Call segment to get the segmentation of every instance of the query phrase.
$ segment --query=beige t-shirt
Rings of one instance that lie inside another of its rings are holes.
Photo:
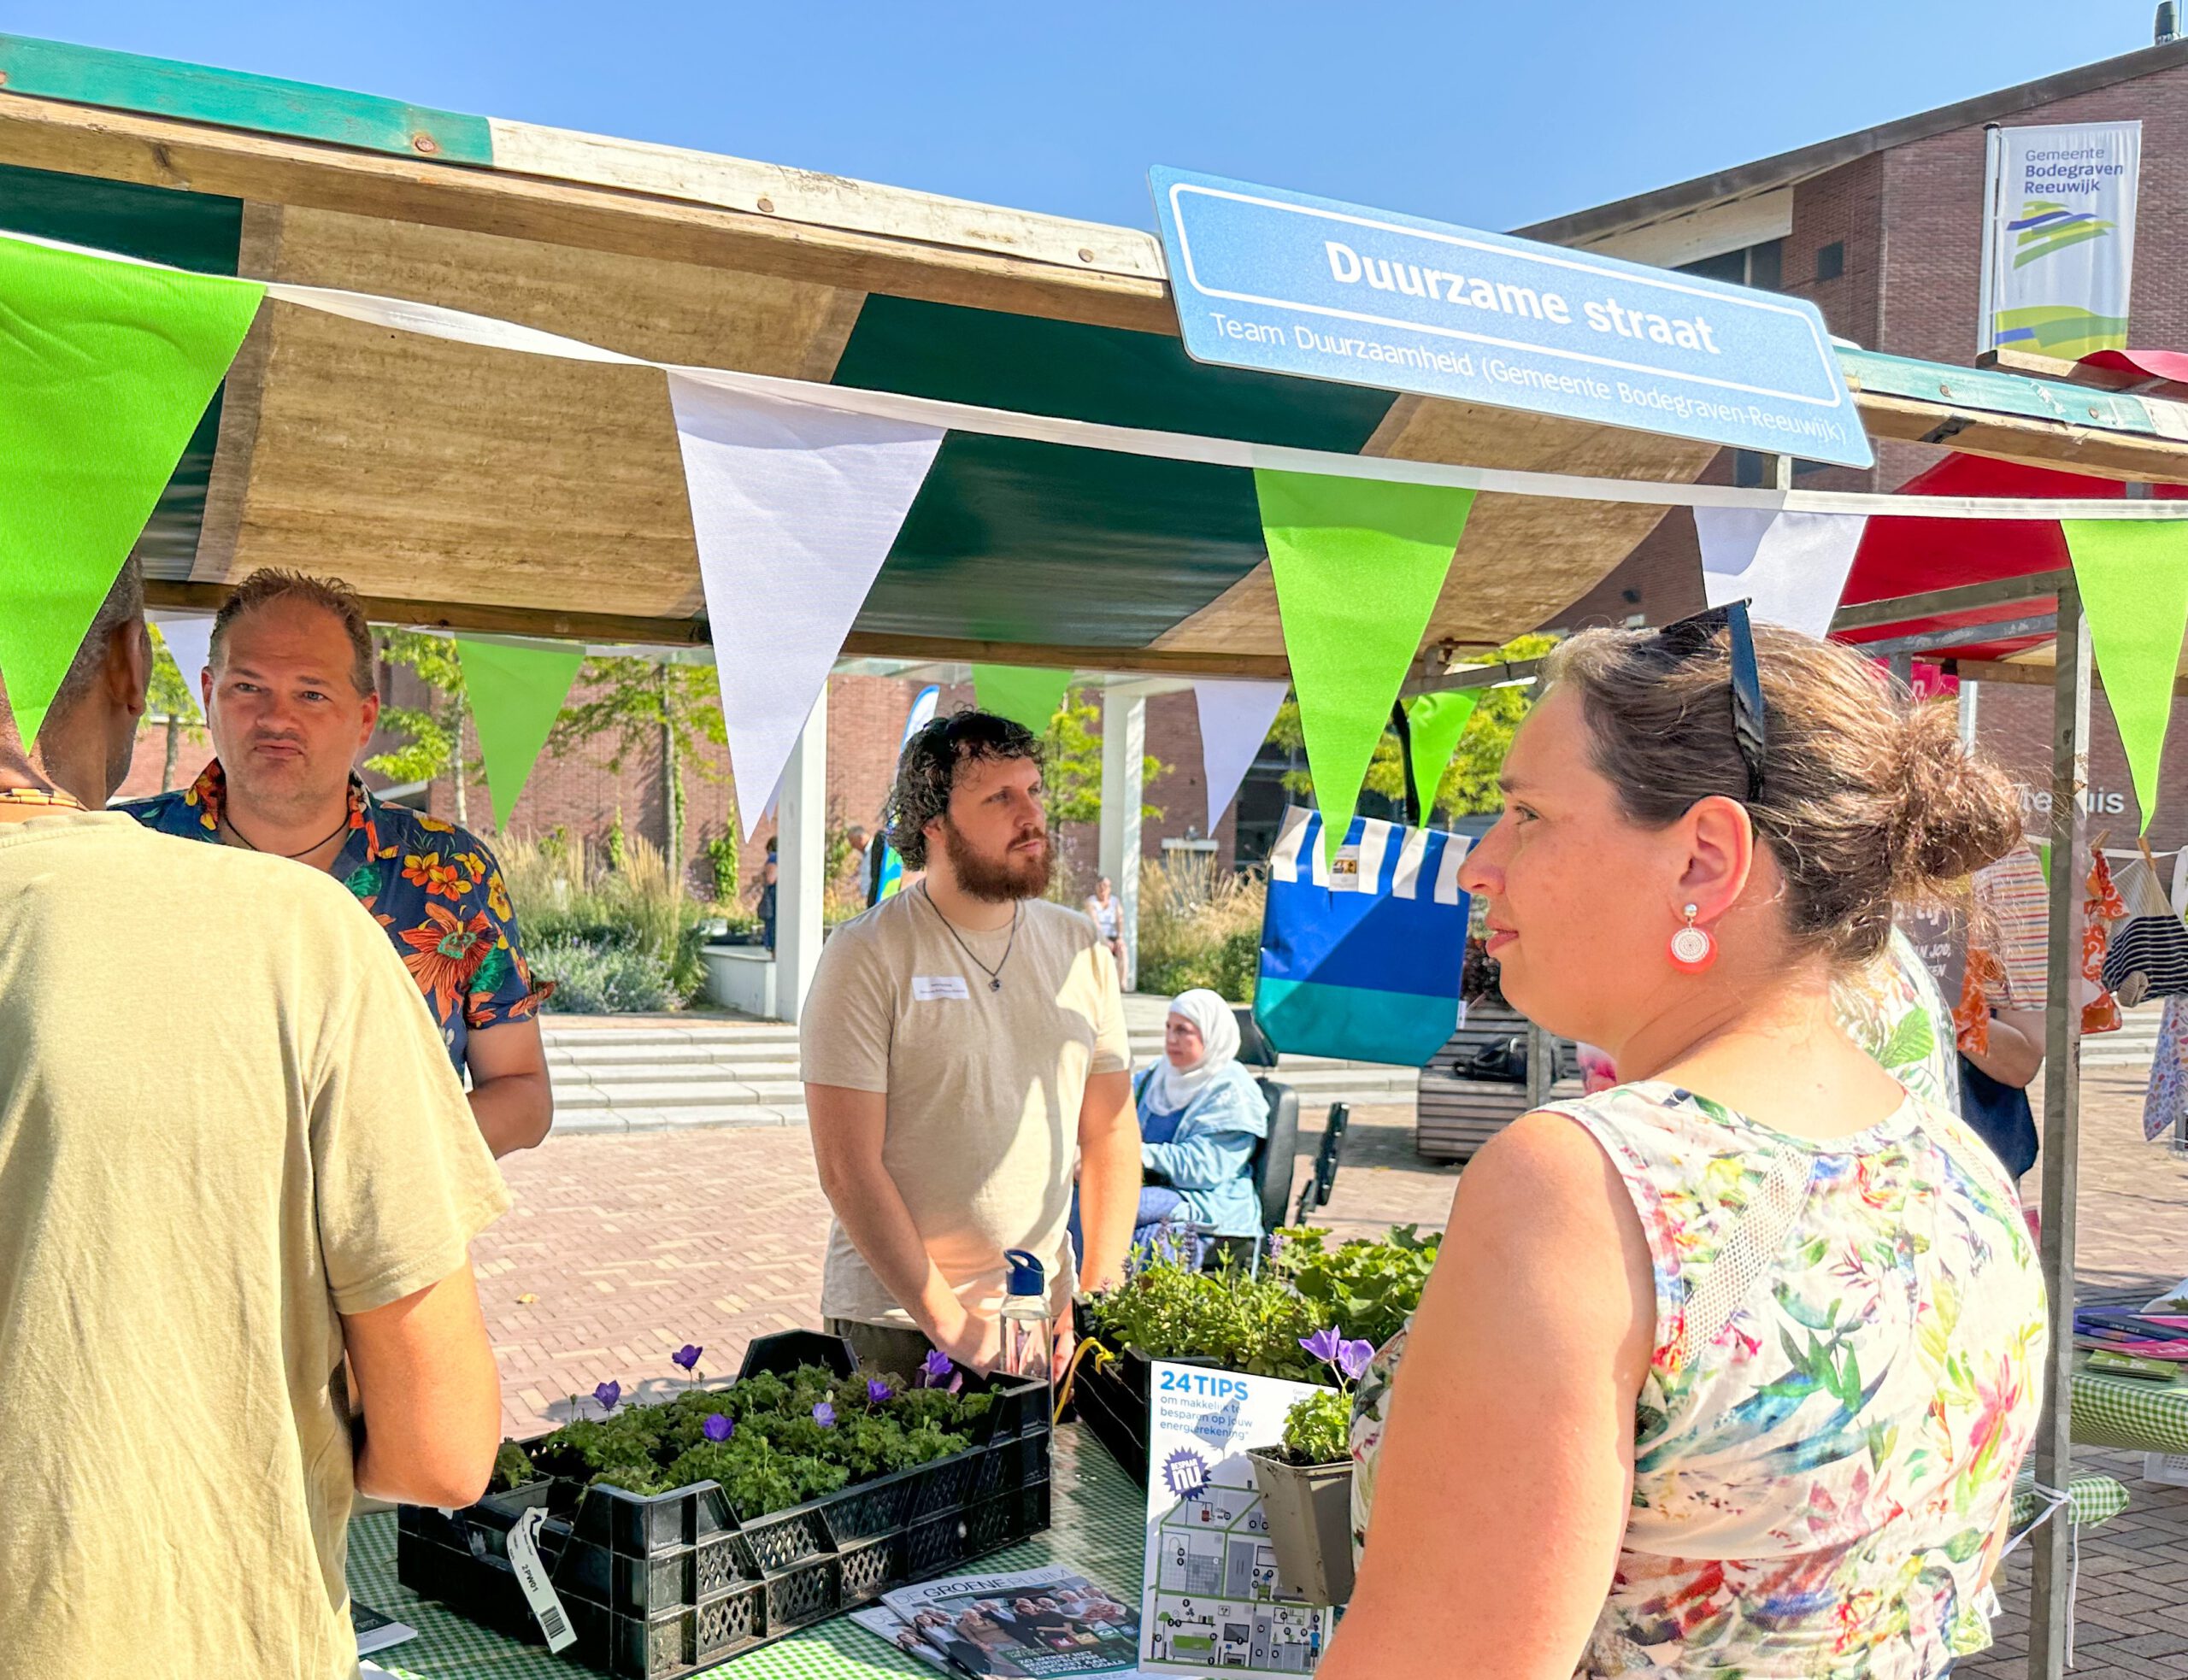
[[[995,1313],[1008,1280],[1003,1249],[1026,1248],[1049,1266],[1052,1300],[1061,1312],[1076,1287],[1066,1234],[1083,1093],[1090,1074],[1128,1071],[1130,1054],[1115,963],[1087,917],[1046,901],[1025,901],[1013,948],[1009,930],[959,936],[989,970],[1000,966],[1000,990],[960,946],[923,890],[914,886],[838,929],[824,949],[799,1024],[803,1081],[887,1095],[884,1160],[936,1266],[970,1312]],[[831,1229],[821,1295],[824,1316],[904,1326],[912,1322],[859,1254],[838,1219]]]
[[[292,861],[165,838],[116,813],[0,823],[0,1670],[26,1675],[191,1680],[221,1674],[349,1680],[358,1671],[344,1568],[353,1468],[338,1318],[392,1302],[453,1272],[508,1199],[418,990],[380,930],[331,877]]]

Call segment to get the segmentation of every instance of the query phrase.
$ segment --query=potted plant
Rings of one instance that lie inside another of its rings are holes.
[[[1373,1354],[1366,1341],[1346,1341],[1332,1326],[1302,1340],[1299,1345],[1337,1374],[1338,1387],[1320,1389],[1295,1403],[1287,1416],[1281,1445],[1249,1449],[1279,1579],[1315,1604],[1343,1604],[1349,1599],[1354,1575],[1350,1505],[1353,1474],[1349,1443],[1352,1389]]]

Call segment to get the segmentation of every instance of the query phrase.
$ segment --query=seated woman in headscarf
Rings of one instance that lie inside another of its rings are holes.
[[[1267,1103],[1253,1077],[1237,1060],[1240,1034],[1232,1008],[1213,990],[1197,988],[1173,999],[1166,1024],[1164,1058],[1139,1076],[1135,1090],[1142,1139],[1141,1156],[1146,1184],[1140,1195],[1135,1242],[1154,1243],[1164,1223],[1192,1223],[1203,1235],[1258,1239],[1262,1231],[1260,1207],[1250,1175],[1256,1148],[1268,1130]]]

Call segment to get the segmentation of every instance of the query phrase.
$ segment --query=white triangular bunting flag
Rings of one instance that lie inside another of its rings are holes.
[[[747,839],[758,824],[856,614],[932,464],[944,430],[739,392],[671,373],[668,383],[685,469],[740,811]]]
[[[215,620],[211,615],[159,613],[152,614],[183,683],[201,714],[203,708],[201,674],[209,663],[209,642]]]
[[[1694,516],[1700,546],[1705,597],[1709,606],[1749,599],[1752,618],[1820,637],[1827,632],[1867,523],[1867,515],[1779,512],[1765,509],[1697,508]]]
[[[1265,680],[1197,678],[1195,682],[1208,803],[1208,835],[1213,836],[1223,814],[1232,802],[1265,739],[1289,689],[1286,682]]]

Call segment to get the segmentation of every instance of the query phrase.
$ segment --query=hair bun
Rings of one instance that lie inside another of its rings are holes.
[[[1997,765],[1970,754],[1960,738],[1956,708],[1943,703],[1917,702],[1906,709],[1893,741],[1900,804],[1888,836],[1895,899],[1925,900],[2012,850],[2023,838],[2020,801],[2012,784]]]

